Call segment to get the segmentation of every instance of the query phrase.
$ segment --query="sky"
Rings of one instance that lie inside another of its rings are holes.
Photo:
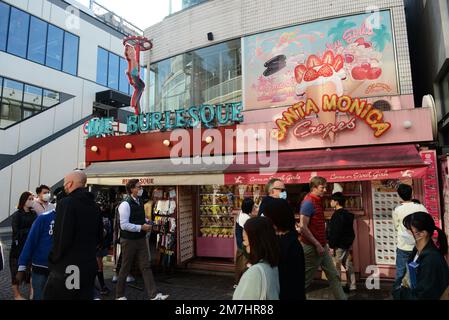
[[[109,10],[122,17],[141,29],[143,30],[163,20],[163,18],[167,16],[169,12],[169,0],[95,0],[95,1]],[[181,5],[181,0],[172,0],[172,11],[176,11],[180,9]],[[88,7],[89,5],[89,0],[75,0]]]

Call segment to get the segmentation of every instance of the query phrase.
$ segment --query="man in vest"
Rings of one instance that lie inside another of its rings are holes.
[[[120,239],[122,262],[118,278],[116,292],[116,298],[119,300],[127,300],[125,296],[125,288],[126,278],[130,272],[134,259],[137,258],[139,268],[141,272],[147,292],[148,296],[151,300],[165,300],[168,296],[161,293],[157,293],[150,262],[147,244],[146,233],[151,230],[151,225],[146,223],[144,205],[140,198],[143,194],[143,190],[138,179],[131,179],[126,185],[126,190],[128,195],[118,208],[120,219]]]
[[[330,285],[332,291],[336,299],[341,300],[346,300],[347,298],[344,292],[335,266],[329,252],[329,248],[327,244],[324,211],[322,200],[326,190],[326,179],[321,177],[313,177],[310,182],[310,193],[306,196],[302,202],[300,210],[300,225],[301,241],[303,246],[305,259],[305,288],[309,287],[320,265],[325,273]]]

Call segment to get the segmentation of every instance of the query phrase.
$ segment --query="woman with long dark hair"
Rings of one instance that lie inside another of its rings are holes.
[[[279,300],[306,300],[305,289],[305,265],[304,250],[298,238],[298,234],[295,228],[295,221],[294,214],[288,202],[283,199],[274,199],[266,206],[264,215],[271,220],[274,226],[280,250],[279,270],[280,290]]]
[[[279,300],[279,275],[278,271],[279,255],[279,248],[272,222],[267,217],[255,217],[247,220],[244,226],[243,239],[243,245],[249,255],[249,262],[251,266],[242,276],[233,296],[234,300]]]
[[[445,258],[448,252],[448,244],[446,235],[440,228],[436,227],[433,219],[428,213],[422,212],[416,212],[406,217],[403,222],[404,226],[411,232],[415,240],[416,244],[408,264],[407,276],[404,279],[401,287],[394,292],[394,298],[408,300],[438,300],[449,285],[449,268]],[[434,243],[432,237],[435,231],[438,233],[437,243]]]
[[[12,215],[12,241],[9,259],[13,292],[15,300],[24,300],[20,292],[19,287],[20,284],[16,277],[18,270],[18,261],[33,223],[37,216],[35,212],[31,209],[34,205],[34,197],[32,193],[28,192],[23,192],[19,199],[19,203],[17,207],[18,210]],[[31,275],[31,265],[28,265],[25,274],[25,281],[29,286]],[[30,299],[33,297],[32,290],[30,286]]]

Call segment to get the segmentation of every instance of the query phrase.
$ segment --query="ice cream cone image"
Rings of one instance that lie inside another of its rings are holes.
[[[296,94],[301,96],[306,95],[306,99],[312,99],[319,108],[318,118],[320,123],[324,125],[330,124],[335,124],[336,116],[335,112],[323,111],[322,104],[323,96],[336,94],[339,96],[343,96],[343,82],[346,78],[346,73],[344,69],[344,60],[341,54],[336,55],[330,50],[324,53],[323,57],[319,57],[315,55],[309,56],[305,64],[298,65],[295,69],[295,76],[297,83]],[[335,140],[335,133],[332,132],[328,135],[332,142]]]
[[[318,114],[318,119],[320,124],[326,125],[330,123],[335,125],[336,117],[336,112],[323,112],[322,102],[324,94],[330,96],[337,94],[336,84],[332,81],[328,81],[320,85],[316,85],[308,86],[305,93],[307,99],[311,99],[318,106],[320,111]],[[329,138],[333,143],[335,139],[335,133],[330,131]]]

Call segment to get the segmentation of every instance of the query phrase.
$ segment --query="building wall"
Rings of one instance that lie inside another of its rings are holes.
[[[74,76],[4,52],[0,52],[0,75],[12,79],[74,96],[73,98],[5,130],[0,130],[0,154],[15,155],[20,152],[91,114],[96,92],[103,91],[109,89],[96,83],[97,48],[100,46],[122,56],[122,39],[115,31],[107,32],[107,28],[101,28],[83,19],[73,22],[64,9],[55,4],[58,0],[4,0],[8,3],[63,29],[79,36],[78,76]],[[13,212],[21,192],[28,190],[32,191],[40,184],[46,184],[51,186],[62,180],[65,174],[75,168],[83,168],[85,164],[85,141],[83,132],[81,128],[77,128],[46,145],[0,171],[0,221],[4,220]]]
[[[224,1],[214,0],[196,6],[168,17],[161,22],[145,30],[145,36],[153,40],[154,47],[146,56],[145,61],[158,61],[194,49],[225,41],[231,39],[284,27],[340,16],[369,12],[368,7],[375,5],[381,10],[386,9],[391,9],[397,52],[398,70],[400,77],[400,88],[402,96],[413,93],[405,16],[403,0],[380,0],[376,1],[368,0],[353,1],[337,0],[306,0],[302,1],[292,0],[275,1],[271,0],[228,0]],[[207,41],[207,32],[212,32],[214,36],[214,41]]]
[[[411,50],[417,54],[412,56],[413,72],[413,81],[417,89],[420,96],[431,93],[435,97],[437,108],[438,120],[449,110],[443,110],[438,84],[449,70],[449,6],[447,0],[435,0],[431,1],[417,0],[407,0],[406,2],[408,24],[414,28],[409,30]]]

